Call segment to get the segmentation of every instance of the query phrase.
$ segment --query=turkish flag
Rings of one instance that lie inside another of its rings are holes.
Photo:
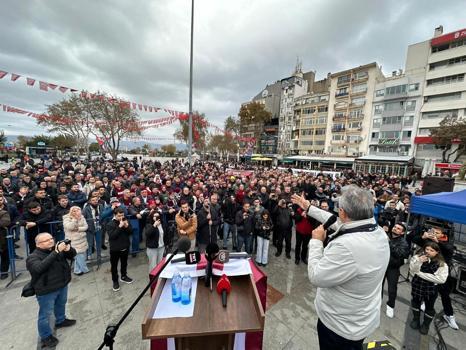
[[[47,91],[48,91],[48,83],[41,81],[39,81],[40,90]]]
[[[59,90],[63,93],[64,93],[69,89],[67,87],[61,86],[60,85]]]
[[[54,90],[58,87],[57,86],[56,84],[49,83],[48,86],[50,88],[53,90]]]
[[[136,109],[137,108],[137,104],[133,102],[132,105],[132,109]]]
[[[152,106],[149,106],[149,112],[152,112]]]
[[[147,112],[147,105],[145,105],[143,106],[145,111]]]
[[[1,79],[7,75],[8,73],[9,72],[1,71],[0,72],[0,79]]]
[[[32,86],[33,86],[36,80],[31,78],[27,78],[27,85]]]
[[[11,74],[11,81],[16,81],[20,76],[20,75],[12,73]]]

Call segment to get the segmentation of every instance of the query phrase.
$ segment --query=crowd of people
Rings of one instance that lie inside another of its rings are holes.
[[[133,283],[127,273],[128,255],[140,249],[145,249],[151,269],[159,263],[180,237],[187,236],[191,242],[191,248],[204,252],[209,243],[218,243],[221,248],[249,253],[259,266],[267,266],[270,256],[292,259],[292,239],[295,234],[294,264],[310,264],[308,247],[318,250],[332,244],[332,235],[339,235],[339,226],[330,226],[320,244],[309,242],[325,217],[350,212],[344,189],[357,188],[370,196],[365,218],[385,231],[384,240],[389,248],[389,257],[381,278],[387,280],[388,296],[386,315],[393,318],[400,271],[416,245],[422,249],[411,259],[413,320],[410,326],[426,334],[435,312],[433,308],[436,297],[440,293],[447,323],[453,328],[457,329],[449,296],[449,267],[453,253],[448,234],[439,226],[426,231],[419,221],[419,216],[409,214],[411,197],[422,194],[420,189],[410,190],[413,178],[374,174],[363,174],[345,170],[336,178],[322,174],[312,175],[305,172],[297,174],[282,169],[258,167],[246,169],[244,165],[198,161],[191,166],[179,160],[161,162],[136,158],[114,161],[100,159],[75,162],[54,158],[35,163],[22,161],[0,171],[0,226],[1,280],[8,277],[9,259],[22,259],[20,254],[10,257],[6,248],[6,235],[10,230],[14,235],[16,249],[20,239],[26,239],[29,257],[38,255],[34,251],[53,248],[55,252],[73,260],[73,273],[78,276],[89,272],[87,261],[102,257],[103,251],[109,250],[112,278],[114,292],[120,289],[120,282]],[[69,239],[73,248],[72,254],[62,246],[56,248],[44,239],[59,242]],[[311,281],[317,279],[318,272],[308,265]],[[39,302],[43,314],[46,307],[49,313],[51,305]],[[41,333],[41,339],[51,339],[47,329]],[[424,304],[424,322],[420,325],[420,312]],[[133,234],[139,236],[135,242],[132,238]]]

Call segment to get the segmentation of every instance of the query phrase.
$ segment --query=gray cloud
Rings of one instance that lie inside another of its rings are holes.
[[[304,70],[316,70],[319,79],[328,73],[375,61],[382,65],[385,72],[404,67],[407,45],[431,38],[435,26],[443,24],[447,32],[465,27],[463,1],[446,1],[422,0],[402,2],[396,0],[320,1],[237,0],[233,1],[196,0],[195,17],[194,108],[205,113],[210,120],[220,126],[226,116],[236,114],[242,102],[247,101],[266,85],[291,73],[297,56],[302,58]],[[188,91],[190,0],[155,1],[93,0],[71,1],[10,1],[2,2],[0,69],[68,86],[92,91],[103,90],[137,102],[183,110],[188,109]],[[58,92],[46,93],[26,86],[23,78],[14,83],[7,77],[0,81],[0,102],[39,112],[45,111],[45,104],[53,103],[64,97]],[[0,127],[12,134],[31,134],[45,131],[37,128],[31,118],[5,113],[0,110]],[[173,131],[172,127],[157,131],[153,130],[147,135],[164,136]],[[142,118],[150,118],[150,114],[143,114]]]

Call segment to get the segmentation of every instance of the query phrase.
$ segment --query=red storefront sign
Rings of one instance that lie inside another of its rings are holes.
[[[462,164],[456,163],[435,163],[435,167],[441,169],[446,169],[455,171],[459,171],[462,166]]]
[[[461,30],[460,30],[443,35],[432,39],[431,41],[431,45],[433,46],[437,46],[443,44],[448,43],[452,41],[457,40],[461,38],[466,38],[466,28]]]
[[[416,138],[415,136],[414,143],[417,144],[433,144],[433,138],[430,136],[417,136]]]

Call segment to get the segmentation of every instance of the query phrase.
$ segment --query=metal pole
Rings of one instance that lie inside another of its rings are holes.
[[[192,165],[192,129],[193,123],[192,116],[193,118],[192,111],[192,96],[193,74],[193,36],[194,14],[194,0],[192,0],[191,23],[191,31],[190,54],[190,71],[189,94],[189,112],[188,147],[188,156],[189,164]]]

